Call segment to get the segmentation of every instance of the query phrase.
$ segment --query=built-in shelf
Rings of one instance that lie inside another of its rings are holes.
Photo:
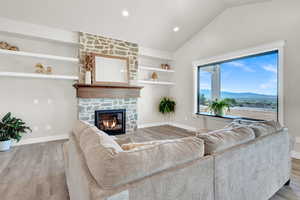
[[[175,83],[171,82],[163,81],[159,81],[145,80],[139,80],[138,82],[142,84],[149,84],[164,85],[175,85]]]
[[[16,77],[31,78],[48,79],[53,79],[70,80],[77,80],[79,79],[78,76],[74,76],[58,75],[52,75],[33,73],[28,73],[10,72],[0,72],[0,76],[5,77]]]
[[[26,52],[22,51],[18,51],[6,50],[0,49],[0,54],[8,55],[19,56],[29,57],[38,58],[48,59],[52,60],[56,60],[70,62],[79,63],[79,59],[78,58],[68,57],[58,56],[45,54],[35,53]]]
[[[162,72],[166,72],[173,73],[176,71],[172,70],[168,70],[154,67],[142,66],[140,66],[139,69],[142,70],[155,71]]]

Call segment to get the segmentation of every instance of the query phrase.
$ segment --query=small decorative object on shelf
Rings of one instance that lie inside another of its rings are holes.
[[[10,112],[4,116],[0,122],[0,151],[7,151],[9,150],[11,145],[12,139],[17,141],[18,142],[21,140],[22,136],[23,133],[27,133],[27,131],[31,131],[30,127],[26,126],[25,122],[24,122],[20,119],[13,117]]]
[[[165,70],[170,70],[171,68],[169,64],[161,64],[161,68]]]
[[[151,79],[154,80],[158,80],[158,74],[155,72],[153,72],[151,76]]]
[[[46,74],[52,74],[52,67],[50,66],[49,65],[46,69]]]
[[[49,74],[47,75],[52,74],[53,71],[51,66],[48,66],[46,69],[41,63],[37,63],[35,66],[36,70],[35,71],[36,73],[45,74]]]
[[[10,50],[15,51],[19,51],[19,48],[17,46],[13,46],[9,44],[6,42],[1,41],[0,44],[0,49]]]
[[[41,63],[37,63],[35,66],[36,70],[34,71],[37,73],[45,73],[46,69],[44,67]]]
[[[85,84],[90,84],[88,85],[92,84],[91,75],[91,71],[86,71],[85,74]]]
[[[85,76],[85,84],[92,84],[91,73],[91,72],[93,68],[94,58],[95,57],[89,54],[87,55],[86,55],[84,60]]]

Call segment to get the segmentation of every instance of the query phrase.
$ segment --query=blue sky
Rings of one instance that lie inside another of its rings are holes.
[[[221,90],[231,92],[247,92],[272,95],[277,95],[277,74],[278,56],[277,51],[273,53],[240,59],[238,59],[221,64]],[[210,73],[201,70],[200,83],[200,89],[210,89],[211,80],[210,77]]]

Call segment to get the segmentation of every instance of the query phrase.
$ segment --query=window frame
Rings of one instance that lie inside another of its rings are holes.
[[[222,55],[217,56],[204,59],[193,62],[193,66],[194,88],[194,105],[193,114],[198,115],[212,117],[222,118],[235,119],[243,117],[231,116],[227,116],[221,117],[209,114],[199,113],[199,108],[198,104],[199,100],[198,90],[199,82],[199,68],[210,65],[218,64],[229,61],[253,56],[261,55],[272,52],[277,51],[278,53],[278,60],[277,85],[278,83],[277,90],[278,90],[277,95],[277,115],[278,121],[282,124],[284,124],[284,115],[283,104],[284,106],[283,91],[284,85],[283,78],[284,50],[285,40],[276,42],[247,49],[236,51]],[[245,119],[247,118],[242,118]]]

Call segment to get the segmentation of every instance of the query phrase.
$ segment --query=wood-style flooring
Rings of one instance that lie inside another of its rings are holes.
[[[62,145],[65,141],[55,141],[57,142],[52,142],[30,145],[20,146],[12,148],[10,152],[0,152],[0,200],[68,200],[69,198],[65,178]],[[133,140],[139,142],[151,140],[168,139],[185,137],[194,134],[185,130],[169,126],[158,126],[160,127],[155,127],[140,129],[137,132],[129,135]],[[272,197],[271,200],[300,200],[300,160],[293,160],[293,166],[290,186],[285,186]]]

